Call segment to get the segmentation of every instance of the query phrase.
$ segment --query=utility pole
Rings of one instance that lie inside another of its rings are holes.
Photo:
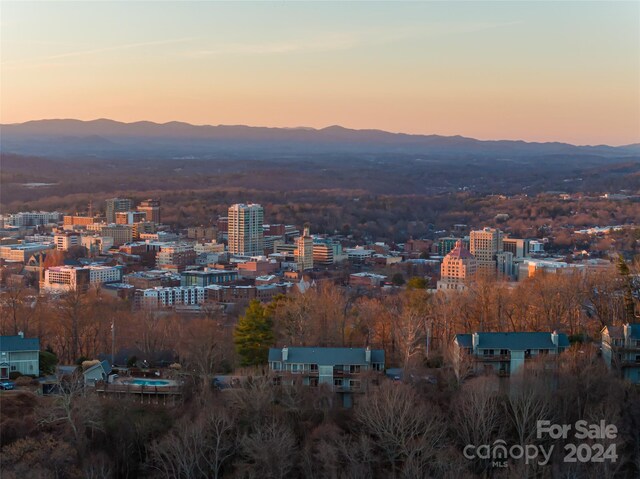
[[[115,318],[112,318],[112,323],[111,327],[112,337],[111,358],[111,363],[112,367],[114,365],[115,355]]]

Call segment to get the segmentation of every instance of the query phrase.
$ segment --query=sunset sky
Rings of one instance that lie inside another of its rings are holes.
[[[1,51],[0,122],[9,123],[48,118],[184,121],[196,124],[240,124],[281,127],[342,125],[353,128],[375,128],[400,132],[468,136],[483,139],[521,139],[529,141],[563,141],[579,144],[624,144],[640,142],[640,2],[493,2],[469,2],[233,3],[172,1],[168,2],[4,2],[0,3]]]

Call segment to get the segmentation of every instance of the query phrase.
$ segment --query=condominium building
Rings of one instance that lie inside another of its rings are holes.
[[[157,224],[161,224],[160,204],[160,200],[148,199],[141,202],[139,206],[137,207],[137,211],[144,213],[146,217],[146,221],[153,222]]]
[[[303,235],[296,240],[296,247],[294,253],[294,255],[298,264],[298,271],[312,270],[314,265],[313,253],[314,255],[313,244],[313,240],[310,234],[309,227],[305,227],[304,230]]]
[[[640,323],[630,323],[620,326],[607,326],[601,331],[602,339],[602,356],[606,364],[609,368],[618,372],[622,378],[636,384],[640,384]]]
[[[119,212],[129,211],[133,209],[133,201],[130,199],[118,198],[106,199],[106,223],[116,223],[116,213]]]
[[[158,287],[151,289],[142,290],[136,292],[136,305],[145,309],[157,309],[170,308],[179,305],[198,305],[205,302],[205,288],[197,286],[180,286],[176,287]]]
[[[271,348],[268,355],[269,367],[276,384],[289,385],[295,383],[311,387],[317,387],[324,386],[341,395],[342,402],[344,407],[353,406],[353,393],[366,393],[369,389],[370,383],[374,378],[372,374],[384,372],[385,364],[385,355],[384,350],[372,350],[368,348],[286,347],[280,348]]]
[[[496,255],[503,250],[503,234],[499,229],[489,228],[471,231],[470,236],[470,251],[477,261],[477,268],[478,274],[491,276],[496,274],[497,268]]]
[[[567,334],[552,332],[516,332],[506,333],[492,332],[488,333],[478,332],[471,334],[457,334],[453,342],[454,350],[453,360],[455,370],[459,377],[472,373],[482,373],[491,372],[507,377],[523,370],[525,363],[536,358],[555,358],[570,346]]]
[[[465,248],[461,240],[458,239],[453,249],[444,257],[441,268],[441,279],[437,284],[437,289],[446,291],[451,290],[461,291],[466,289],[468,281],[472,279],[476,274],[477,264],[475,257]]]
[[[230,207],[228,211],[228,250],[232,254],[251,256],[258,256],[264,254],[264,237],[263,226],[264,212],[262,206],[258,204],[235,204]]]

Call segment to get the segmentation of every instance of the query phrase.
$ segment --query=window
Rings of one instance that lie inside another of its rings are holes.
[[[17,369],[18,368],[14,365],[11,366],[11,371],[16,371]]]
[[[372,368],[375,371],[381,371],[383,368],[381,363],[373,363]]]
[[[334,379],[334,386],[336,386],[341,387],[343,383],[343,380],[341,379]]]
[[[500,351],[500,355],[501,355],[505,356],[509,354],[509,350],[505,349],[501,349]]]
[[[359,390],[361,387],[361,382],[358,380],[352,380],[351,379],[350,384],[351,389]]]
[[[349,372],[353,374],[354,373],[360,373],[361,371],[361,366],[359,365],[350,365],[349,368]]]
[[[310,370],[313,371],[317,372],[318,370],[318,364],[311,364],[310,366]]]

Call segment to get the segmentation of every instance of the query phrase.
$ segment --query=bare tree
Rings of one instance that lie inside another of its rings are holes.
[[[405,464],[411,464],[411,469],[419,468],[423,475],[427,475],[427,465],[437,449],[441,446],[445,435],[445,422],[436,407],[428,408],[420,399],[413,388],[407,385],[385,382],[378,389],[367,396],[357,408],[355,414],[357,420],[386,459],[395,478]]]

